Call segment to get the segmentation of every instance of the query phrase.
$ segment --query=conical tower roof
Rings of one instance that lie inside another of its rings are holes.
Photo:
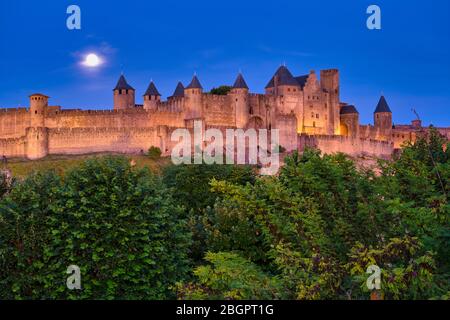
[[[123,74],[122,74],[119,79],[116,86],[113,90],[134,90],[134,88],[128,84]]]
[[[158,91],[153,81],[151,81],[144,95],[145,96],[161,96],[161,95]]]
[[[384,113],[384,112],[388,113],[392,113],[386,100],[384,96],[382,95],[377,105],[376,109],[374,113]]]
[[[187,89],[203,89],[203,88],[200,83],[196,75],[194,75],[191,82],[186,88]]]
[[[234,83],[233,88],[240,89],[248,89],[248,87],[241,73],[239,73]]]
[[[298,82],[293,76],[286,66],[280,66],[276,72],[267,85],[266,88],[273,88],[275,85],[275,77],[279,78],[278,79],[278,85],[300,86]]]
[[[180,82],[179,81],[172,96],[173,97],[184,97],[184,87],[182,83]]]

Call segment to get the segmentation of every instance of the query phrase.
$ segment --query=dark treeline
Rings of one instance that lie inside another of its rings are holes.
[[[52,172],[37,172],[20,181],[7,181],[0,175],[0,299],[368,299],[370,294],[366,286],[367,266],[376,265],[382,269],[381,286],[385,299],[450,299],[450,207],[448,201],[450,182],[450,148],[435,130],[414,145],[407,146],[393,161],[379,161],[377,172],[358,169],[353,161],[342,154],[321,156],[318,151],[308,150],[302,155],[294,154],[286,158],[284,166],[277,177],[260,177],[250,166],[204,165],[167,166],[161,174],[133,167],[125,157],[104,157],[89,160],[62,176]],[[66,286],[68,265],[80,266],[82,290],[69,290]]]

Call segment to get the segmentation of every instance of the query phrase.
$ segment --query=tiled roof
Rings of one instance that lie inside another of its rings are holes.
[[[300,86],[296,79],[292,76],[291,72],[288,70],[286,66],[280,66],[274,75],[266,86],[266,90],[268,88],[273,88],[275,84],[275,77],[279,78],[278,79],[278,85]]]
[[[376,108],[375,112],[373,113],[384,113],[382,112],[392,113],[390,109],[384,96],[381,96]]]
[[[341,107],[340,114],[357,114],[359,113],[355,107],[356,106],[350,105],[346,105]]]
[[[182,83],[180,82],[178,82],[177,86],[172,96],[173,97],[184,97],[184,87]]]
[[[189,89],[203,89],[196,75],[194,75],[191,82],[186,88]]]
[[[305,75],[301,76],[295,77],[296,80],[302,89],[304,88],[308,79],[309,75]]]
[[[151,81],[144,95],[145,96],[161,96],[161,95],[158,91],[153,81]]]
[[[234,83],[233,88],[246,89],[248,89],[248,87],[241,73],[239,73]]]
[[[126,80],[124,76],[125,75],[121,75],[118,81],[116,87],[112,90],[124,90],[122,89],[130,90],[134,90],[134,88],[129,85]]]

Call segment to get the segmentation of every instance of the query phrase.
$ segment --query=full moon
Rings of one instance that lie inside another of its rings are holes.
[[[101,60],[100,59],[96,54],[92,53],[91,53],[87,55],[83,64],[88,67],[96,67],[100,65],[101,64]]]

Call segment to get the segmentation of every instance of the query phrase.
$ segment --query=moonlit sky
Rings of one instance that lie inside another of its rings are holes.
[[[335,1],[267,0],[187,1],[161,0],[157,1],[75,0],[50,0],[32,1],[0,1],[0,107],[27,106],[29,93],[40,92],[51,96],[50,104],[68,108],[97,109],[112,108],[112,91],[122,70],[129,83],[137,89],[136,102],[142,104],[142,96],[151,78],[164,97],[171,95],[179,79],[187,85],[195,71],[206,90],[224,84],[231,84],[241,69],[252,92],[264,92],[264,87],[279,65],[284,62],[294,75],[306,74],[312,69],[339,68],[341,73],[341,100],[356,105],[360,113],[361,123],[371,123],[375,106],[382,91],[394,113],[394,123],[409,123],[414,117],[410,108],[415,107],[425,123],[440,126],[450,126],[450,0],[421,1],[379,0],[373,1],[357,0]],[[382,31],[371,31],[366,28],[366,7],[375,3],[382,8]],[[82,31],[71,31],[66,28],[66,8],[72,4],[80,5],[82,14]],[[98,67],[87,67],[82,63],[88,53],[96,53],[102,62]]]

